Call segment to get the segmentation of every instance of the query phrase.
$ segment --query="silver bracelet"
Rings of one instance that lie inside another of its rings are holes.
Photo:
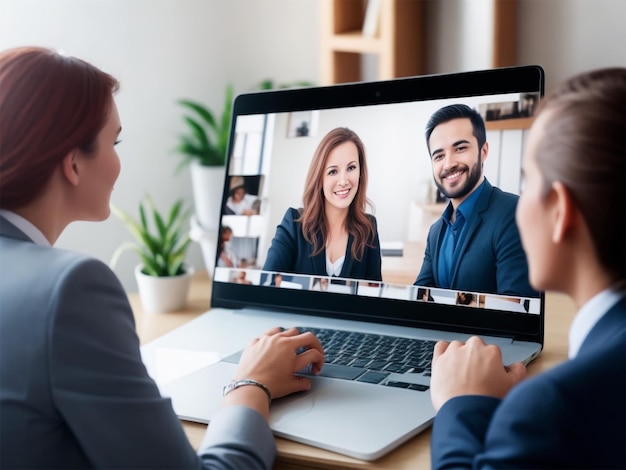
[[[234,380],[227,384],[223,389],[223,396],[225,396],[229,393],[238,388],[244,386],[252,385],[261,388],[266,394],[268,398],[269,404],[271,404],[272,399],[270,390],[263,384],[255,380],[251,379],[243,379],[239,380]]]

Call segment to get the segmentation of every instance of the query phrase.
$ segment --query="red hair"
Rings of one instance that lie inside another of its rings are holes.
[[[0,52],[0,157],[0,208],[17,209],[34,200],[46,185],[56,166],[71,150],[78,149],[88,154],[95,151],[97,135],[104,125],[112,104],[112,94],[118,90],[119,84],[116,79],[84,61],[76,58],[64,56],[48,49],[35,47],[23,47]]]
[[[372,244],[376,236],[373,223],[366,213],[367,205],[372,205],[366,195],[368,179],[368,172],[364,145],[359,137],[354,131],[344,127],[331,130],[319,143],[312,159],[306,179],[303,200],[304,207],[298,220],[302,225],[303,235],[306,241],[313,246],[312,256],[317,255],[324,249],[324,245],[319,243],[319,235],[323,241],[328,238],[328,226],[324,208],[323,179],[325,165],[329,155],[333,149],[346,142],[354,142],[358,152],[360,172],[359,186],[355,197],[350,206],[346,222],[346,229],[353,237],[351,255],[356,261],[361,261],[366,247]]]

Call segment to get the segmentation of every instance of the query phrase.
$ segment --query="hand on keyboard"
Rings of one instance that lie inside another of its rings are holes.
[[[324,354],[321,344],[314,334],[310,332],[301,333],[295,328],[285,330],[281,328],[274,328],[258,338],[254,339],[243,351],[236,374],[235,379],[251,378],[258,381],[268,387],[273,398],[278,398],[295,392],[310,389],[310,381],[306,378],[295,375],[296,371],[308,367],[314,375],[321,371],[324,361]]]

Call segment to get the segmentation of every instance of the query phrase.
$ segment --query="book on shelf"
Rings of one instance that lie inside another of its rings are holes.
[[[380,20],[380,9],[382,0],[367,0],[367,3],[364,21],[362,31],[363,36],[368,37],[375,37],[378,33],[379,24]]]

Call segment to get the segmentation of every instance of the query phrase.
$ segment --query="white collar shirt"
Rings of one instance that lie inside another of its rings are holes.
[[[571,360],[576,357],[582,344],[592,329],[607,312],[614,305],[625,295],[625,290],[613,287],[604,290],[585,303],[582,308],[578,311],[571,325],[569,333],[569,351],[568,356]]]
[[[14,225],[27,236],[36,244],[42,246],[52,246],[50,243],[39,229],[29,221],[21,216],[11,211],[4,209],[0,209],[0,215]]]

